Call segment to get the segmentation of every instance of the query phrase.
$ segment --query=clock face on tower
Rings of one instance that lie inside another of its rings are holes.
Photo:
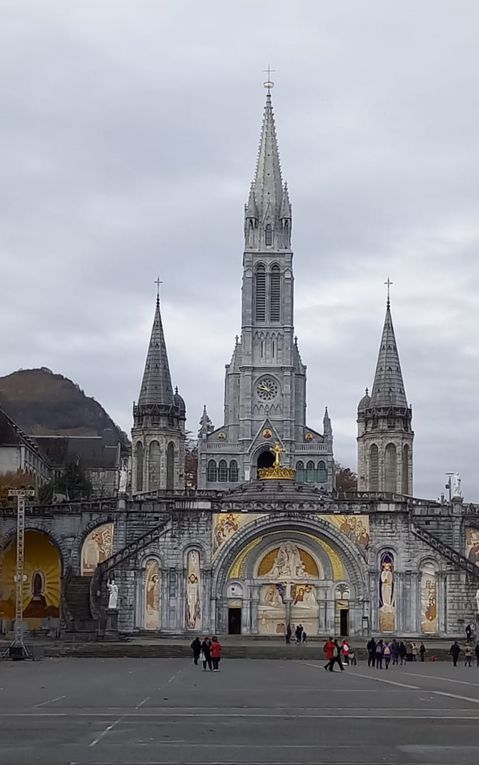
[[[275,379],[271,377],[262,377],[256,384],[256,391],[258,398],[262,400],[269,401],[273,400],[277,396],[278,390],[278,385]]]

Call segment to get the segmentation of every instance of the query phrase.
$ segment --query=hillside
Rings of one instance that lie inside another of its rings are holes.
[[[119,439],[124,446],[128,447],[128,437],[113,421],[100,404],[91,397],[86,396],[80,388],[69,379],[46,368],[21,370],[0,378],[0,406],[11,418],[15,420],[26,433],[38,435],[71,435],[75,436],[98,435],[103,436],[107,443],[117,443]]]

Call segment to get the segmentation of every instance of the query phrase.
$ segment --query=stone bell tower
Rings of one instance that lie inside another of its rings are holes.
[[[358,491],[366,491],[392,492],[411,496],[413,490],[413,449],[412,410],[407,401],[393,325],[388,291],[385,321],[382,334],[375,376],[371,396],[367,390],[358,407]]]

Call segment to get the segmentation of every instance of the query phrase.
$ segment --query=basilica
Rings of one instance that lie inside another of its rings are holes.
[[[99,635],[108,629],[131,635],[143,632],[182,635],[210,632],[283,637],[287,629],[301,623],[309,636],[348,635],[455,636],[477,617],[475,593],[479,585],[479,506],[463,502],[458,486],[448,503],[414,498],[414,434],[388,296],[373,384],[359,400],[357,412],[357,491],[346,493],[336,490],[332,423],[326,408],[320,429],[307,422],[307,377],[294,328],[294,282],[292,240],[292,204],[281,170],[270,83],[267,89],[256,167],[245,205],[241,325],[225,375],[223,422],[214,426],[205,407],[199,424],[197,490],[185,489],[185,402],[172,382],[159,297],[154,308],[154,320],[138,399],[133,408],[131,461],[120,474],[117,493],[109,500],[28,508],[26,516],[24,617],[31,629],[56,624],[61,630]],[[1,516],[2,566],[0,585],[0,619],[7,630],[15,614],[15,512],[7,509]],[[358,380],[358,392],[368,381]]]

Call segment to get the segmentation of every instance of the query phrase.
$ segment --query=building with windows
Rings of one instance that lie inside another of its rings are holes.
[[[458,637],[476,617],[479,586],[479,504],[465,504],[457,487],[449,503],[414,498],[412,411],[407,399],[388,299],[373,385],[358,404],[358,491],[347,494],[334,491],[332,424],[326,408],[321,430],[306,423],[306,372],[294,333],[292,245],[292,212],[288,189],[282,179],[271,98],[268,87],[256,171],[245,209],[241,332],[226,370],[223,424],[215,428],[204,407],[199,430],[198,489],[185,490],[184,455],[186,409],[182,398],[172,384],[158,297],[139,397],[133,409],[131,482],[122,474],[119,499],[27,510],[25,560],[27,626],[37,629],[45,618],[57,618],[64,629],[97,632],[107,622],[107,580],[114,578],[119,588],[118,628],[128,634],[143,632],[192,636],[206,632],[281,636],[301,622],[310,638],[331,634],[394,637]],[[7,509],[0,519],[3,559],[0,574],[0,613],[9,624],[14,617],[15,513]],[[282,465],[271,467],[280,454]]]
[[[261,132],[257,164],[244,212],[244,228],[245,246],[243,259],[241,334],[236,340],[231,361],[226,367],[224,401],[224,420],[220,427],[213,428],[205,409],[200,424],[198,451],[198,485],[200,489],[233,487],[239,483],[257,478],[258,469],[271,467],[273,458],[271,448],[278,442],[283,450],[283,464],[296,470],[297,480],[331,491],[334,484],[333,437],[330,417],[326,409],[321,432],[306,423],[306,367],[302,362],[294,329],[294,288],[292,236],[292,209],[287,184],[283,182],[270,89],[268,90]]]

